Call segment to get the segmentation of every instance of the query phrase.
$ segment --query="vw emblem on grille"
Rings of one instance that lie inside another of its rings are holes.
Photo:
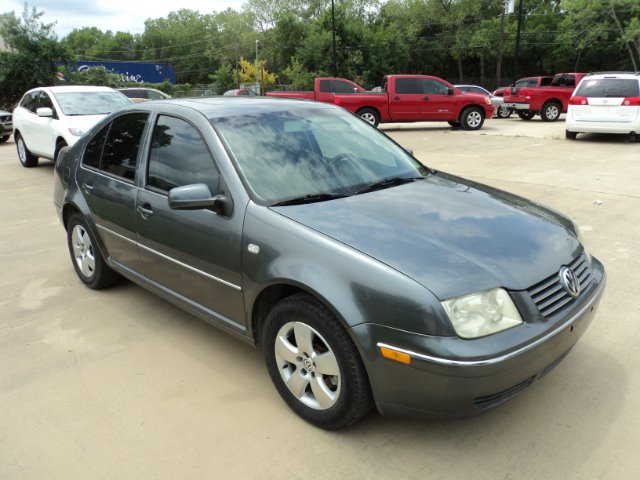
[[[560,283],[567,292],[571,297],[576,298],[580,294],[581,288],[580,283],[574,272],[570,268],[566,267],[562,267],[559,272]]]

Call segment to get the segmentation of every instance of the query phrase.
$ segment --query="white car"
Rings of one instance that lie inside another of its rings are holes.
[[[503,97],[494,95],[494,94],[482,87],[477,85],[453,85],[459,90],[464,93],[474,93],[489,97],[494,109],[494,115],[498,118],[507,118],[512,114],[512,110],[504,105],[504,101]]]
[[[575,140],[578,133],[604,133],[625,134],[635,136],[636,141],[640,141],[640,73],[601,73],[587,76],[580,82],[570,99],[566,119],[566,139]]]
[[[122,94],[108,87],[86,86],[55,86],[31,89],[24,95],[13,113],[14,138],[20,161],[25,168],[37,166],[39,157],[50,159],[55,162],[61,149],[66,146],[72,146],[87,131],[106,115],[123,107],[131,105],[132,101]]]

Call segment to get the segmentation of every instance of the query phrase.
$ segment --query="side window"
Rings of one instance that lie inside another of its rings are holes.
[[[443,95],[447,94],[448,88],[447,86],[436,80],[430,79],[422,79],[422,93],[427,94],[434,94]]]
[[[39,96],[38,103],[38,108],[50,108],[54,110],[55,111],[53,104],[48,94],[44,92],[41,92]]]
[[[320,80],[320,92],[327,93],[331,93],[331,81],[329,80]]]
[[[152,90],[148,90],[150,91],[147,91],[147,97],[153,100],[159,100],[165,98],[160,94]]]
[[[100,160],[110,124],[100,130],[88,144],[85,150],[82,162],[85,166],[96,168],[100,168]]]
[[[396,94],[417,94],[422,93],[421,85],[418,84],[419,80],[418,78],[396,78]]]
[[[24,108],[33,113],[35,113],[37,106],[37,99],[40,91],[36,91],[25,95],[20,104]]]
[[[160,116],[154,128],[149,161],[147,181],[147,186],[166,192],[176,187],[197,183],[207,183],[213,195],[217,192],[219,175],[212,157],[201,135],[192,125],[185,121],[177,118],[166,116]]]
[[[102,158],[101,169],[107,172],[131,181],[135,179],[135,171],[139,147],[146,122],[148,117],[148,113],[135,113],[118,117],[112,122],[110,130],[105,143]]]
[[[354,93],[354,86],[346,82],[333,80],[332,84],[332,88],[334,93]]]

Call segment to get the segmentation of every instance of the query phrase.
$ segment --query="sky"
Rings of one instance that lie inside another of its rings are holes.
[[[245,1],[241,0],[180,0],[176,1],[160,0],[35,0],[28,3],[29,10],[33,7],[45,13],[39,20],[43,23],[56,23],[54,29],[60,40],[73,30],[85,27],[96,27],[105,32],[110,29],[113,33],[120,31],[135,34],[144,32],[144,21],[149,18],[166,18],[169,13],[183,8],[197,11],[203,14],[223,11],[229,8],[240,10]],[[24,1],[16,0],[3,0],[0,9],[0,13],[14,12],[16,16],[21,17],[24,7]]]

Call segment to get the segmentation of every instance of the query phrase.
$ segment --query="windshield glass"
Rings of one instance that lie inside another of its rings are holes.
[[[81,115],[97,115],[108,114],[121,108],[131,105],[131,101],[119,92],[111,92],[107,91],[103,92],[90,92],[74,92],[56,93],[55,97],[59,106],[63,114],[68,116]]]
[[[394,177],[419,177],[427,174],[427,169],[414,159],[405,151],[376,129],[348,112],[332,108],[301,108],[225,117],[212,120],[212,125],[216,128],[227,145],[250,191],[261,203],[272,204],[300,197],[323,194],[336,195],[351,195],[372,184]]]

